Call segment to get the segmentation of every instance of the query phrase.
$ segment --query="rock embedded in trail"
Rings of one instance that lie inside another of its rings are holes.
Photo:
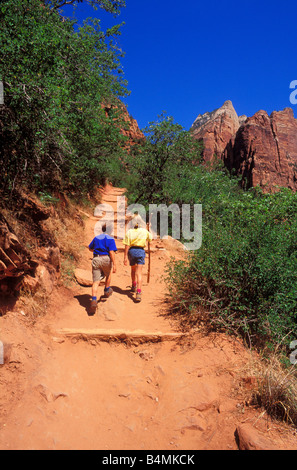
[[[77,268],[74,273],[74,275],[78,283],[82,286],[87,287],[91,287],[93,283],[92,279],[92,275],[91,271],[78,268]]]
[[[126,312],[126,306],[123,298],[115,293],[113,293],[111,297],[103,303],[100,303],[98,310],[98,315],[101,316],[107,321],[112,322],[110,321],[115,321],[122,317]]]
[[[273,441],[267,438],[264,438],[256,428],[249,424],[242,424],[237,427],[236,432],[236,436],[238,441],[238,445],[240,450],[279,450],[279,448],[275,445]]]

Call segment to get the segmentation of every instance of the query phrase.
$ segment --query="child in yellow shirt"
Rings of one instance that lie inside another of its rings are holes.
[[[142,288],[142,268],[145,264],[145,259],[146,255],[145,251],[146,243],[152,241],[152,236],[149,231],[144,228],[141,228],[136,222],[134,228],[128,230],[123,241],[124,246],[125,244],[124,259],[124,265],[126,266],[129,260],[131,268],[132,292],[136,292],[136,301],[139,302],[141,301]]]

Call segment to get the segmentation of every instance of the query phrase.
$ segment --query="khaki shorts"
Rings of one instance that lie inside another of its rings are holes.
[[[109,277],[112,267],[112,262],[109,256],[107,255],[103,255],[105,256],[98,256],[93,258],[92,263],[92,268],[93,282],[97,282],[100,281],[105,278]]]

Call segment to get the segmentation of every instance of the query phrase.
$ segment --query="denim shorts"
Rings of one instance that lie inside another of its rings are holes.
[[[130,247],[128,254],[128,258],[130,263],[130,266],[140,265],[144,265],[145,263],[145,258],[146,254],[144,249],[142,248],[134,247]]]

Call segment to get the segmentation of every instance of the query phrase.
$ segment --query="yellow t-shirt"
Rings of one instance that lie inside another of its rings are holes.
[[[132,247],[130,246],[135,246],[143,248],[146,246],[146,242],[148,241],[152,241],[152,236],[149,231],[144,228],[139,228],[135,229],[132,229],[128,230],[123,241],[123,244]]]

